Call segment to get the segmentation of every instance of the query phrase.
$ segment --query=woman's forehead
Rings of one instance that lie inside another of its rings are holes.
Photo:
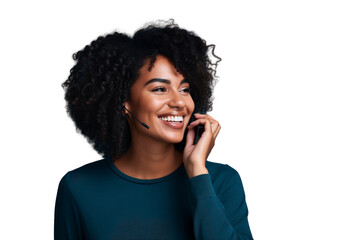
[[[150,60],[150,58],[146,59],[144,66],[143,66],[139,69],[139,73],[137,81],[142,83],[145,85],[157,81],[156,79],[164,79],[157,82],[171,83],[173,81],[180,81],[184,80],[184,76],[178,72],[173,63],[166,57],[161,55],[157,55],[154,63],[153,66],[149,72]],[[150,81],[153,79],[155,79],[156,80]]]

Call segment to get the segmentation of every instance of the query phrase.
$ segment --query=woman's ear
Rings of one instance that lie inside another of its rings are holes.
[[[122,104],[122,110],[125,115],[127,115],[128,110],[127,112],[128,108],[129,110],[129,106],[128,102],[126,102]]]

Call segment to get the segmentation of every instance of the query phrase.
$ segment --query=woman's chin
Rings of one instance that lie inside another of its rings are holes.
[[[170,143],[177,144],[175,143],[180,143],[183,139],[183,135],[179,136],[168,136],[163,138],[164,141]]]
[[[166,141],[170,143],[176,144],[181,142],[183,138],[180,139],[180,138],[176,139],[170,139]]]

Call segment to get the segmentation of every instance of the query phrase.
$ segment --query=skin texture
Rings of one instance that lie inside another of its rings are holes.
[[[158,55],[153,67],[150,72],[148,71],[149,63],[149,58],[139,72],[139,76],[132,87],[129,100],[125,103],[125,107],[141,121],[151,127],[147,129],[140,124],[125,110],[130,126],[132,143],[130,148],[121,158],[114,160],[115,165],[119,168],[119,170],[130,176],[141,179],[153,179],[163,177],[175,171],[183,162],[189,179],[201,174],[209,174],[204,164],[214,145],[217,136],[220,130],[220,126],[218,122],[210,116],[206,114],[195,114],[197,120],[189,125],[185,149],[183,153],[176,150],[174,144],[181,141],[195,106],[192,98],[189,92],[189,83],[180,81],[185,80],[184,76],[177,72],[173,64],[164,56]],[[183,124],[182,128],[176,129],[165,124],[158,116],[170,114],[184,116]],[[193,128],[199,124],[205,124],[205,130],[200,139],[197,145],[192,145],[195,133]],[[148,81],[155,78],[159,78],[169,80],[169,83],[160,82],[156,81],[146,85]]]

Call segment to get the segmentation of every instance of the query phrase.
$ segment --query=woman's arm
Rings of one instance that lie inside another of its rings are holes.
[[[217,196],[213,187],[211,179],[209,174],[202,174],[187,180],[189,185],[193,203],[193,214],[195,239],[200,240],[208,240],[212,239],[217,240],[249,240],[253,239],[249,226],[247,217],[248,213],[243,186],[239,174],[235,171],[228,179],[224,185],[223,190],[221,195]]]
[[[190,186],[190,190],[193,202],[193,212],[195,239],[200,240],[208,240],[212,239],[217,240],[251,240],[252,238],[247,218],[248,213],[243,186],[239,175],[236,170],[231,168],[228,174],[228,178],[221,187],[221,194],[217,196],[212,183],[210,175],[206,168],[206,160],[215,144],[215,140],[221,128],[220,124],[213,118],[206,114],[195,114],[197,120],[191,123],[188,127],[188,132],[183,159],[185,168],[189,178],[187,182]],[[197,144],[193,145],[195,134],[194,127],[202,123],[206,127]]]
[[[74,199],[70,189],[69,178],[69,173],[67,173],[61,180],[59,184],[56,200],[55,208],[54,231],[54,240],[72,240],[83,239],[81,228],[79,215],[77,205]]]

